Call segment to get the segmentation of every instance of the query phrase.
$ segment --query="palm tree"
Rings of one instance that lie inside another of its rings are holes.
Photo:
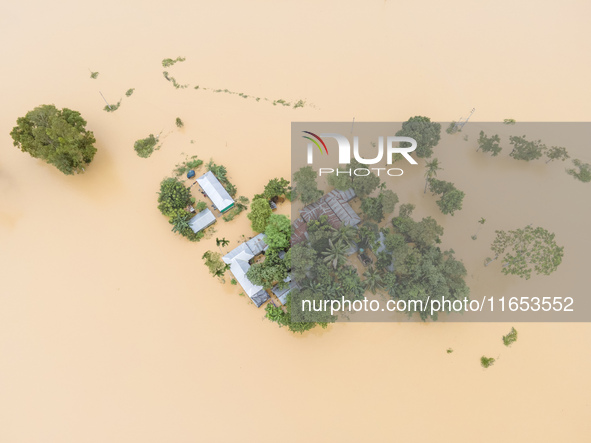
[[[184,214],[180,215],[177,215],[172,218],[172,223],[173,225],[172,232],[176,232],[180,233],[188,229],[190,229],[189,220],[189,216]]]
[[[431,161],[426,163],[426,170],[425,175],[426,181],[424,193],[426,194],[427,186],[430,179],[437,176],[437,172],[438,170],[442,170],[444,168],[439,167],[439,163],[437,158],[435,158]]]
[[[216,244],[220,250],[220,252],[222,252],[221,247],[225,247],[230,243],[228,239],[222,238],[223,239],[216,238]]]
[[[348,249],[346,245],[340,239],[335,243],[333,243],[332,239],[329,239],[329,247],[327,251],[322,252],[324,262],[331,264],[334,269],[336,269],[342,265],[346,260],[346,253]]]
[[[369,266],[368,270],[363,273],[363,275],[366,279],[364,281],[365,290],[369,290],[372,294],[376,294],[377,290],[382,287],[382,278],[378,272],[373,266]]]
[[[355,227],[342,224],[333,234],[333,239],[337,241],[341,240],[350,247],[354,244],[354,240],[356,239],[357,235],[357,230]]]

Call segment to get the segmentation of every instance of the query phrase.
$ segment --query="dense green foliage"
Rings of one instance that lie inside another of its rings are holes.
[[[114,112],[119,109],[119,108],[121,104],[121,100],[120,100],[115,104],[109,104],[104,107],[103,110],[107,112]]]
[[[288,275],[288,267],[286,261],[280,258],[278,250],[269,248],[266,252],[264,261],[259,263],[254,263],[249,269],[247,273],[247,277],[253,284],[262,286],[266,289],[269,289],[273,287],[275,283],[279,283],[281,287]]]
[[[167,58],[162,60],[162,66],[164,67],[168,67],[172,66],[176,63],[178,62],[182,62],[186,60],[184,57],[180,57],[180,56],[175,59]]]
[[[99,72],[95,72],[91,71],[90,76],[91,79],[96,79],[98,78]]]
[[[482,368],[488,368],[493,365],[496,360],[493,358],[487,358],[486,356],[482,356],[480,360]]]
[[[128,98],[129,97],[134,93],[135,89],[136,88],[131,88],[127,90],[125,94]]]
[[[433,153],[433,148],[440,142],[441,125],[435,122],[431,122],[430,118],[421,116],[414,116],[402,124],[402,129],[397,132],[395,136],[404,136],[414,138],[417,142],[417,147],[415,152],[418,157],[425,158],[431,157]],[[406,143],[400,145],[405,147]]]
[[[462,209],[462,204],[465,193],[457,189],[453,183],[431,178],[428,183],[430,191],[435,195],[441,195],[440,199],[436,202],[443,214],[449,214],[453,216],[454,212]]]
[[[524,136],[519,137],[517,136],[510,136],[510,142],[514,149],[511,151],[510,156],[517,160],[529,161],[541,158],[547,148],[540,140],[532,141],[527,141]]]
[[[158,198],[158,208],[163,215],[170,217],[174,215],[179,210],[183,210],[191,204],[191,194],[188,188],[176,178],[166,178],[161,182],[159,195]]]
[[[439,166],[439,161],[436,157],[433,160],[426,162],[425,166],[426,168],[425,173],[425,177],[426,181],[425,184],[424,193],[426,193],[429,180],[437,176],[437,171],[444,169]]]
[[[255,198],[262,197],[271,200],[276,197],[287,195],[291,188],[289,185],[291,183],[283,178],[273,178],[265,185],[263,193],[255,196]]]
[[[211,251],[207,251],[203,254],[202,258],[204,261],[206,266],[211,274],[222,279],[225,273],[229,268],[229,265],[223,262],[221,258],[221,253]]]
[[[265,235],[265,242],[271,249],[284,250],[289,249],[291,236],[291,223],[289,218],[285,215],[271,214],[266,227],[264,231]]]
[[[184,123],[178,116],[175,121],[175,123],[178,128],[182,128],[184,125]]]
[[[559,247],[554,240],[555,235],[540,227],[534,228],[528,225],[524,228],[510,231],[495,231],[497,235],[490,248],[495,254],[493,261],[502,256],[502,272],[506,275],[515,275],[529,280],[532,273],[548,275],[555,271],[562,261],[564,247]]]
[[[510,331],[507,335],[503,336],[503,342],[505,346],[509,346],[516,341],[517,341],[518,335],[517,331],[513,326]]]
[[[578,159],[574,159],[573,162],[574,166],[579,169],[577,170],[573,168],[566,170],[568,174],[572,176],[576,179],[584,183],[588,183],[591,182],[591,164],[584,163]]]
[[[144,139],[137,140],[134,144],[134,149],[139,157],[144,158],[148,158],[154,151],[158,142],[158,138],[151,133],[149,136]]]
[[[250,208],[251,209],[247,216],[251,222],[251,226],[254,232],[264,232],[267,226],[270,216],[271,218],[272,210],[267,199],[263,198],[255,198],[252,202]]]
[[[270,303],[266,305],[266,318],[276,323],[281,327],[286,326],[290,332],[301,333],[320,325],[323,329],[327,327],[328,323],[336,321],[334,320],[336,319],[328,314],[323,315],[320,322],[316,321],[321,314],[315,312],[314,321],[308,321],[300,322],[292,321],[292,305],[295,299],[296,303],[303,298],[307,300],[319,299],[321,298],[309,291],[305,291],[293,290],[287,297],[286,308],[285,312],[281,307],[276,307]]]
[[[27,113],[24,117],[17,118],[17,124],[10,133],[14,146],[18,147],[21,151],[29,153],[32,157],[41,159],[48,163],[53,165],[65,174],[69,175],[83,172],[88,165],[92,161],[97,150],[93,145],[96,141],[92,132],[86,130],[86,122],[81,116],[79,112],[64,108],[60,110],[53,105],[42,105]]]
[[[499,144],[500,142],[500,137],[496,134],[490,137],[485,135],[484,131],[480,131],[478,142],[478,147],[477,151],[480,150],[485,153],[491,153],[492,156],[497,156],[502,150]]]
[[[293,176],[294,184],[292,191],[292,198],[295,199],[299,198],[303,204],[307,205],[316,201],[323,195],[322,191],[318,189],[316,181],[317,177],[316,173],[311,166],[301,167]]]
[[[367,197],[362,200],[361,209],[367,217],[379,223],[383,220],[384,216],[394,212],[395,206],[399,200],[397,194],[390,190],[382,190],[376,198]]]
[[[547,163],[556,160],[564,161],[570,158],[567,151],[564,147],[553,146],[546,151],[546,157],[549,159],[545,162]]]

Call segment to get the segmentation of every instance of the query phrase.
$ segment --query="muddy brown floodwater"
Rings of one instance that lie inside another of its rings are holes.
[[[187,153],[225,164],[241,195],[253,197],[271,177],[290,175],[290,121],[402,121],[417,113],[438,120],[457,119],[476,106],[474,121],[584,121],[589,119],[589,41],[590,2],[399,2],[222,1],[218,2],[5,2],[0,20],[1,49],[0,198],[0,442],[267,442],[447,441],[452,442],[589,441],[591,328],[588,324],[339,324],[295,336],[271,323],[230,284],[222,285],[208,275],[200,257],[206,249],[216,250],[215,235],[229,238],[233,247],[250,227],[244,213],[232,223],[216,223],[214,236],[195,245],[175,235],[155,205],[157,185]],[[468,142],[460,148],[437,151],[447,177],[467,192],[463,210],[454,217],[441,217],[431,196],[423,196],[420,176],[395,186],[403,202],[417,203],[417,215],[433,215],[446,229],[444,241],[467,265],[472,294],[484,291],[500,294],[588,292],[589,188],[565,175],[563,164],[517,165],[505,157],[493,159],[472,152]],[[9,132],[18,117],[43,102],[80,110],[97,139],[98,154],[84,176],[68,177],[12,147]],[[553,276],[524,281],[480,269],[495,228],[511,228],[533,222],[548,227],[565,247],[565,261]],[[192,89],[197,85],[292,101],[305,98],[308,105],[297,110],[226,94]],[[163,147],[147,160],[135,156],[133,141],[163,130]],[[166,70],[188,89],[175,89],[162,76],[161,59],[182,55],[188,59]],[[519,341],[507,350],[500,339],[514,325],[519,331]],[[119,111],[106,114],[99,90],[113,103],[124,97]],[[494,367],[484,371],[478,361],[481,355],[498,357]],[[480,217],[488,218],[475,243],[469,238]],[[578,157],[589,162],[588,145],[571,147]],[[186,123],[180,131],[173,125],[177,116]],[[89,79],[89,69],[100,73],[96,80]]]

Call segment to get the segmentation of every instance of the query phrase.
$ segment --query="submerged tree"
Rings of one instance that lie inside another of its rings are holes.
[[[574,166],[579,169],[577,170],[571,168],[566,170],[568,174],[572,176],[576,179],[582,182],[586,183],[591,182],[591,164],[581,162],[579,159],[574,159],[573,162]]]
[[[192,203],[190,190],[176,178],[165,178],[160,185],[160,190],[158,198],[158,208],[162,214],[172,218],[178,210],[183,210]]]
[[[267,199],[263,198],[254,198],[250,206],[251,210],[247,216],[251,222],[251,226],[254,232],[264,232],[272,213],[272,210]]]
[[[527,226],[524,228],[511,231],[496,231],[497,236],[491,245],[491,249],[495,255],[494,259],[489,259],[486,265],[502,256],[502,272],[506,275],[515,275],[529,280],[532,273],[548,275],[555,271],[562,261],[564,247],[559,247],[554,240],[555,235],[540,227],[534,228]]]
[[[570,157],[567,152],[566,148],[562,147],[552,146],[551,148],[546,151],[546,157],[549,159],[545,162],[548,163],[555,160],[565,161],[566,160]]]
[[[87,123],[81,116],[79,112],[64,108],[60,110],[53,105],[42,105],[27,113],[25,117],[17,118],[17,126],[13,128],[10,134],[13,140],[13,144],[22,151],[28,153],[35,158],[39,158],[56,167],[65,174],[70,175],[83,172],[88,165],[92,161],[97,150],[93,145],[96,141],[92,132],[85,129]]]
[[[426,163],[425,179],[426,179],[425,185],[424,194],[426,194],[428,184],[430,179],[431,179],[437,176],[438,171],[444,169],[439,166],[439,162],[437,158],[434,158],[434,159]]]
[[[431,122],[430,118],[421,116],[414,116],[402,124],[402,129],[397,132],[395,136],[404,136],[413,138],[417,141],[416,156],[423,158],[427,158],[431,157],[433,153],[433,148],[440,142],[441,125],[435,122]]]
[[[283,178],[274,178],[269,181],[265,186],[262,196],[270,200],[283,195],[287,195],[291,188],[289,181]]]
[[[477,151],[481,150],[486,153],[490,152],[492,156],[497,156],[502,150],[499,144],[500,138],[498,134],[492,135],[494,136],[489,137],[485,135],[484,131],[480,131],[478,142],[478,147]]]
[[[139,157],[144,158],[148,158],[154,151],[158,142],[158,136],[153,136],[155,135],[151,134],[144,139],[137,140],[134,144],[134,149]]]
[[[504,345],[508,347],[509,346],[517,340],[518,335],[517,331],[513,326],[510,331],[507,335],[503,336],[503,341]]]
[[[510,142],[513,147],[513,149],[509,155],[515,159],[529,161],[541,158],[547,148],[540,140],[534,141],[527,141],[524,136],[510,136]]]
[[[347,255],[346,254],[348,249],[347,245],[340,240],[333,242],[332,239],[328,239],[329,246],[326,251],[325,251],[320,254],[324,257],[323,261],[331,265],[333,269],[337,269],[345,263]]]
[[[228,269],[228,265],[221,260],[221,253],[211,251],[207,251],[203,254],[202,258],[205,262],[205,264],[211,274],[217,277],[223,277],[224,273]]]
[[[440,199],[436,202],[443,214],[449,214],[453,216],[454,212],[462,209],[462,204],[465,193],[457,189],[453,183],[435,179],[434,177],[429,180],[429,187],[432,193],[440,195]]]
[[[306,166],[295,172],[293,177],[294,185],[292,192],[293,198],[299,198],[303,204],[307,205],[316,201],[323,195],[322,191],[318,189],[316,181],[317,177],[316,173],[311,166]]]
[[[493,365],[496,360],[493,358],[492,357],[488,358],[486,356],[482,356],[480,360],[482,368],[488,368]]]

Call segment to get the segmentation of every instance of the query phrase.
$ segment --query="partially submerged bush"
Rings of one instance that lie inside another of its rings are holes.
[[[503,336],[503,342],[505,346],[509,346],[517,340],[518,334],[514,327],[512,327],[510,332],[507,335]]]
[[[494,358],[487,358],[486,356],[482,356],[480,360],[481,362],[481,366],[484,368],[488,368],[494,364],[495,360]]]
[[[134,144],[134,148],[138,156],[144,158],[148,158],[153,152],[158,142],[158,138],[151,134],[147,138],[138,140]]]

